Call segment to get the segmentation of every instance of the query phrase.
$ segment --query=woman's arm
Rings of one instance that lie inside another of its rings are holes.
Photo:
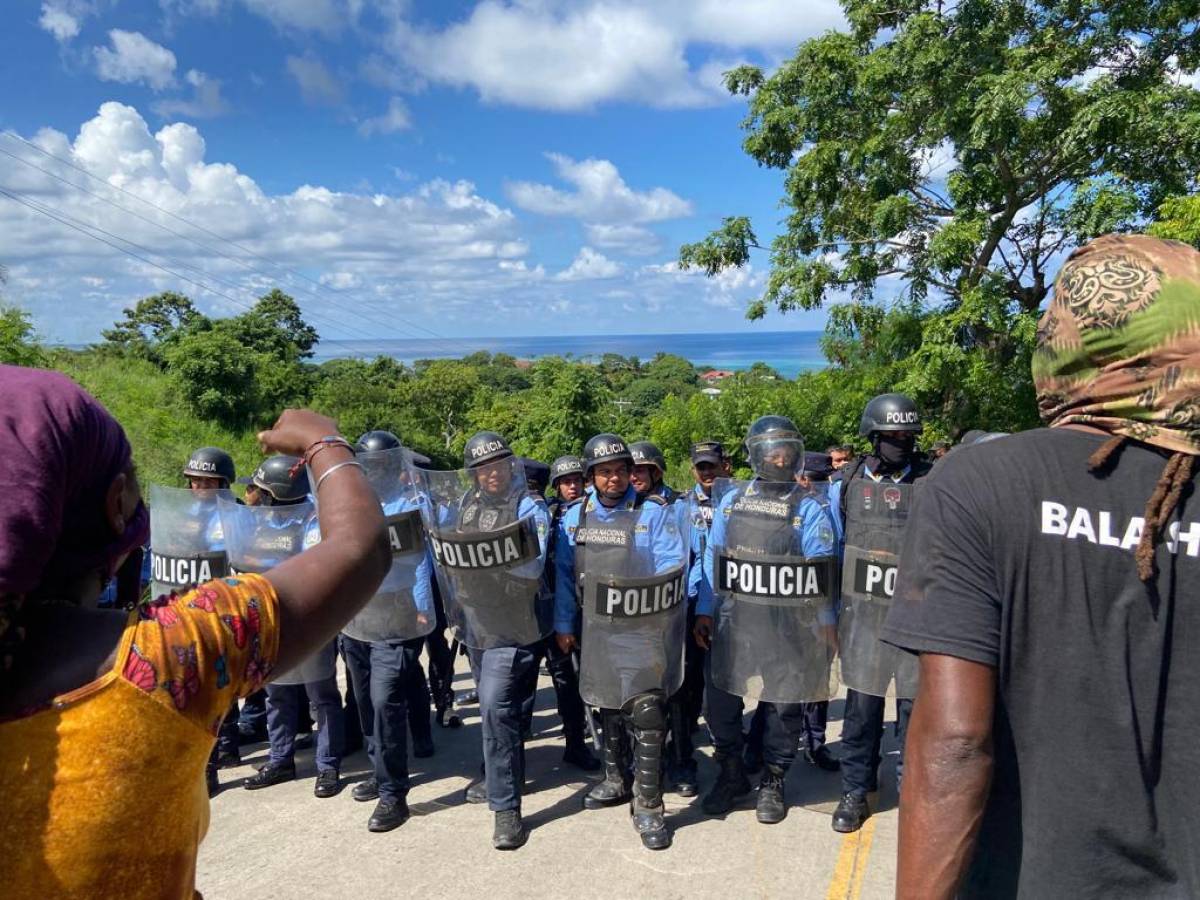
[[[321,482],[322,476],[336,465],[353,461],[353,453],[344,447],[332,446],[317,452],[310,465],[311,491],[318,493],[322,542],[264,573],[275,589],[279,603],[280,638],[275,671],[287,671],[331,639],[374,594],[391,565],[391,556],[379,501],[358,465],[344,465]],[[323,437],[336,433],[336,422],[307,410],[286,410],[271,430],[260,433],[259,440],[265,451],[299,456]]]

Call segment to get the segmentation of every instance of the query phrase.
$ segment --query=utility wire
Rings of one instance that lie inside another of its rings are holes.
[[[346,292],[331,289],[323,283],[273,260],[186,218],[162,207],[132,191],[111,183],[69,160],[54,154],[10,131],[0,133],[87,177],[140,202],[171,218],[212,237],[295,278],[309,283],[329,294],[340,295]],[[443,350],[447,348],[474,353],[474,349],[396,315],[396,320],[412,329],[422,332],[443,343]],[[396,328],[396,323],[368,317],[352,307],[339,307],[375,325],[391,329]],[[51,176],[88,193],[84,188],[49,172]],[[47,171],[9,153],[5,154],[41,171]],[[204,246],[193,238],[170,232],[199,246]],[[131,214],[137,215],[110,200],[105,200],[110,204]],[[146,220],[165,230],[170,231],[159,223]]]
[[[51,207],[46,207],[0,186],[0,196],[4,196],[25,207],[112,248],[143,263],[222,298],[247,311],[253,311],[253,306],[226,293],[130,250],[113,241],[125,240],[102,229],[74,220]],[[328,343],[343,347],[353,353],[354,348],[340,341],[329,339]],[[130,242],[124,241],[132,246],[140,246]]]

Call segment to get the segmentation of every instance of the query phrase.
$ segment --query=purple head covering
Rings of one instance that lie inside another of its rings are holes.
[[[49,569],[72,576],[104,567],[111,569],[119,557],[144,543],[148,536],[148,515],[143,504],[121,535],[114,534],[104,515],[105,495],[114,478],[129,467],[132,451],[122,428],[97,400],[63,375],[54,372],[0,365],[0,594],[25,595],[38,586]]]

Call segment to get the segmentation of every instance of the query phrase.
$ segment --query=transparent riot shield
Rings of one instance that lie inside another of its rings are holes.
[[[483,650],[536,643],[552,631],[552,597],[544,583],[545,544],[549,539],[549,519],[544,502],[528,496],[522,464],[515,456],[467,470],[437,471],[409,467],[421,499],[420,505],[448,621],[459,641],[470,648]]]
[[[218,508],[218,495],[231,499],[228,491],[194,491],[151,484],[149,491],[151,522],[151,590],[154,597],[173,592],[181,593],[186,589],[229,574],[223,533]]]
[[[797,484],[719,480],[713,490],[717,510],[709,539],[712,555],[711,577],[715,603],[710,665],[713,684],[725,691],[748,699],[782,703],[825,701],[836,695],[838,684],[834,660],[837,653],[835,596],[837,543],[832,521],[808,488]]]
[[[342,630],[347,636],[360,641],[386,641],[415,639],[429,634],[437,623],[432,601],[430,565],[427,561],[419,498],[407,464],[408,451],[402,448],[358,454],[357,459],[381,503],[392,551],[392,565],[377,593]]]
[[[219,498],[218,502],[231,574],[253,573],[262,574],[320,541],[320,534],[313,504],[309,502],[283,506],[248,506],[236,504],[231,498]],[[326,679],[334,674],[335,656],[329,645],[319,650],[293,669],[272,676],[271,684],[299,684]]]
[[[892,602],[896,582],[898,558],[915,491],[915,485],[856,479],[843,487],[846,492],[846,516],[841,605],[838,630],[841,660],[841,678],[848,687],[865,694],[885,696],[894,677],[897,697],[908,698],[915,696],[917,681],[917,658],[881,641],[880,636]]]
[[[594,707],[617,709],[638,695],[653,691],[673,695],[683,683],[687,614],[687,582],[691,521],[687,503],[662,506],[648,503],[638,510],[608,510],[588,499],[575,532],[575,559],[578,594],[582,609],[580,692],[584,702]]]

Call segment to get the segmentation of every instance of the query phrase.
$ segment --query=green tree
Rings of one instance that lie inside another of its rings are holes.
[[[1183,241],[1200,249],[1200,196],[1174,196],[1166,199],[1159,210],[1160,220],[1151,226],[1150,232],[1158,236]]]
[[[945,426],[969,423],[1001,428],[1030,423],[1032,412],[1028,357],[1037,315],[1062,254],[1096,234],[1134,227],[1152,217],[1165,198],[1193,191],[1200,166],[1200,94],[1178,77],[1200,65],[1195,0],[1172,4],[1065,0],[970,0],[952,5],[911,0],[842,0],[850,29],[809,40],[771,76],[745,65],[726,74],[728,89],[749,98],[744,148],[758,163],[785,171],[785,227],[769,244],[770,272],[763,295],[749,307],[748,317],[759,318],[769,309],[815,309],[831,298],[864,307],[898,298],[920,308],[921,339],[896,387],[910,392]],[[680,262],[714,274],[729,265],[744,265],[759,244],[749,219],[732,216],[704,240],[681,247]],[[834,325],[843,344],[871,338],[857,327],[870,319],[850,315]]]
[[[293,298],[276,288],[259,298],[251,310],[230,319],[222,320],[221,327],[226,328],[244,347],[285,360],[309,359],[319,339],[317,331],[303,319],[302,310]]]
[[[206,324],[207,320],[194,306],[188,297],[170,290],[141,299],[134,307],[123,309],[123,318],[102,332],[107,348],[163,365],[165,351],[179,336]]]
[[[46,355],[37,342],[35,332],[30,315],[18,307],[0,305],[0,363],[31,367],[46,366]]]
[[[170,376],[182,400],[201,417],[217,421],[228,426],[246,426],[252,422],[258,409],[258,394],[257,381],[263,356],[246,347],[225,330],[207,330],[186,335],[173,343],[167,350],[165,359]]]

